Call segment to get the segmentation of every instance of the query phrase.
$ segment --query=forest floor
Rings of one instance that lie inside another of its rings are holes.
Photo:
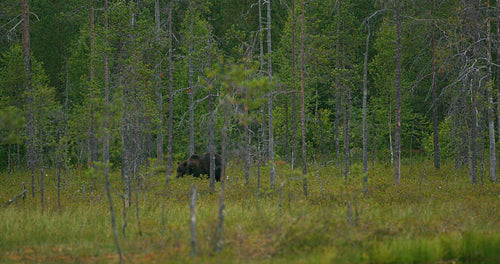
[[[443,166],[439,172],[422,163],[403,166],[400,185],[394,187],[393,168],[390,164],[380,164],[370,169],[367,187],[363,187],[363,177],[359,163],[352,166],[348,181],[344,180],[343,172],[336,168],[311,166],[307,179],[307,198],[303,191],[303,179],[299,170],[293,171],[285,164],[277,165],[277,177],[275,187],[270,187],[267,171],[264,167],[259,190],[256,173],[253,169],[249,183],[245,184],[242,166],[229,165],[223,198],[224,210],[222,230],[218,234],[221,183],[217,183],[215,194],[210,191],[208,180],[189,177],[178,179],[172,178],[166,186],[164,172],[151,170],[143,175],[140,187],[133,189],[130,201],[118,170],[110,175],[117,235],[125,263],[500,263],[500,187],[486,178],[473,186],[465,172],[456,173],[451,164]],[[32,197],[31,173],[0,173],[0,263],[118,263],[119,257],[111,225],[110,206],[105,192],[102,175],[84,170],[73,170],[62,173],[60,208],[58,204],[56,171],[44,172],[44,201],[42,210],[39,173],[35,174],[35,198]],[[193,185],[197,187],[195,223],[195,253],[192,246],[190,204]],[[20,198],[7,206],[7,201],[22,192],[22,182],[26,184],[27,196],[25,200]]]

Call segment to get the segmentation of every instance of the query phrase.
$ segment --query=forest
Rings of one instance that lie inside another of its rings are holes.
[[[497,180],[500,147],[500,0],[166,0],[3,0],[0,4],[0,214],[0,262],[101,263],[116,262],[291,263],[494,263],[500,260],[500,191]],[[196,154],[211,153],[208,177],[177,177],[178,165]],[[215,152],[222,157],[224,167],[221,182],[215,174]]]

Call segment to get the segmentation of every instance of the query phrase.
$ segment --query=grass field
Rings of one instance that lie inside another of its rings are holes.
[[[216,185],[216,193],[210,193],[207,180],[188,178],[172,179],[166,187],[164,173],[149,173],[144,175],[142,188],[133,192],[132,206],[124,205],[122,197],[124,187],[118,171],[111,175],[113,200],[120,246],[126,263],[500,263],[500,189],[497,183],[485,182],[473,186],[465,173],[455,174],[453,167],[445,165],[440,171],[422,167],[423,163],[403,167],[400,186],[393,186],[393,168],[389,165],[378,165],[370,171],[367,191],[364,195],[359,164],[352,167],[351,180],[346,182],[337,168],[325,167],[319,169],[322,191],[316,167],[312,166],[307,179],[309,196],[304,197],[300,172],[292,171],[285,165],[278,165],[276,187],[271,189],[264,169],[258,196],[256,174],[252,173],[249,185],[245,185],[242,167],[233,165],[228,168],[224,197],[223,243],[221,252],[215,252],[216,232],[219,221],[218,209],[220,184]],[[35,199],[31,195],[31,176],[27,173],[0,175],[0,263],[115,263],[119,260],[111,226],[109,204],[103,186],[102,176],[95,177],[91,192],[88,173],[79,170],[64,173],[61,194],[62,209],[58,209],[56,175],[50,170],[45,177],[45,204],[42,212],[38,182]],[[192,255],[190,224],[190,195],[193,184],[197,186],[196,215],[196,255]],[[26,201],[20,199],[7,206],[7,201],[22,191],[22,182],[26,183],[28,194]]]

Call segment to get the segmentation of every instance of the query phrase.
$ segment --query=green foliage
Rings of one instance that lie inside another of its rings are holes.
[[[19,135],[19,131],[21,131],[25,124],[25,119],[21,110],[13,106],[8,106],[10,107],[0,108],[0,144],[12,144],[21,143],[23,138],[22,135]]]
[[[14,106],[20,108],[24,101],[24,85],[26,78],[24,74],[24,66],[22,54],[22,50],[20,45],[12,45],[9,50],[1,54],[0,61],[0,85],[3,89],[0,89],[0,106],[4,107],[7,106]]]
[[[447,118],[439,124],[439,137],[440,155],[442,159],[450,159],[454,156],[455,152],[455,148],[454,144],[457,139],[455,137],[452,126],[452,122],[451,118]],[[434,143],[433,134],[424,137],[423,144],[425,152],[432,156],[434,153]]]

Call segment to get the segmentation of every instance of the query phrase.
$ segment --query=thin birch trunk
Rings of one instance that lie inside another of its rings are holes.
[[[296,87],[296,82],[295,69],[296,65],[295,60],[296,55],[295,54],[295,32],[296,28],[295,5],[295,0],[292,0],[292,49],[291,53],[292,61],[292,152],[291,165],[293,170],[296,166],[297,152],[297,143],[296,110],[296,97],[295,93]]]
[[[93,167],[96,160],[97,152],[97,142],[95,134],[95,118],[94,107],[95,85],[95,69],[94,65],[95,55],[95,22],[94,5],[94,1],[90,0],[90,89],[89,96],[90,102],[89,106],[90,116],[88,129],[89,159],[89,165]]]
[[[496,154],[495,131],[494,123],[493,96],[493,90],[492,66],[492,56],[491,52],[492,48],[491,37],[491,19],[488,18],[487,25],[487,60],[488,65],[487,70],[487,85],[488,107],[488,114],[489,136],[489,150],[490,172],[490,180],[495,182],[497,180],[496,173]],[[489,0],[488,2],[488,9],[489,7]]]
[[[440,169],[440,157],[439,134],[439,130],[438,107],[438,88],[436,83],[437,79],[436,61],[435,54],[436,48],[434,36],[434,25],[433,25],[430,32],[431,36],[430,42],[431,48],[431,70],[432,78],[431,82],[432,98],[432,103],[433,111],[432,115],[433,121],[433,127],[434,161],[434,166],[436,169]],[[430,18],[433,19],[433,15],[434,1],[432,0],[431,3]]]
[[[471,92],[471,114],[472,118],[471,123],[471,129],[470,160],[470,176],[473,184],[477,184],[478,181],[477,176],[477,158],[478,154],[477,137],[477,127],[478,123],[477,116],[477,107],[476,98],[477,92],[475,86],[472,81],[470,86]]]
[[[193,60],[192,55],[193,57],[194,35],[194,9],[193,5],[192,0],[190,0],[189,4],[189,8],[191,16],[190,21],[190,31],[189,52],[188,56],[189,78],[189,122],[190,120],[189,129],[189,156],[193,155],[195,150],[194,127],[194,90],[195,92],[194,82],[193,78],[194,78]]]
[[[104,57],[104,84],[105,108],[104,119],[105,121],[103,125],[104,129],[103,150],[103,162],[105,167],[109,166],[109,161],[110,135],[109,128],[110,130],[109,124],[110,120],[109,119],[110,115],[109,111],[110,105],[110,91],[109,82],[110,78],[109,67],[109,61],[108,52],[105,52]],[[105,42],[105,47],[107,48],[109,44],[108,37],[107,33],[109,28],[109,19],[108,0],[104,0],[104,22],[105,32],[104,36]]]
[[[25,80],[26,102],[28,106],[26,121],[27,147],[27,165],[31,173],[31,181],[32,197],[35,198],[35,179],[34,175],[35,163],[35,153],[36,149],[35,144],[34,112],[34,103],[32,82],[31,69],[31,48],[30,35],[29,0],[22,0],[22,16],[23,20],[22,27],[23,33],[22,37],[23,55]]]
[[[401,144],[401,74],[402,40],[402,28],[401,5],[401,0],[396,0],[396,8],[395,15],[397,35],[396,46],[396,63],[395,92],[395,150],[394,152],[395,156],[394,171],[395,169],[394,180],[395,185],[398,185],[400,181],[400,166]]]
[[[265,108],[264,104],[261,110],[262,120],[261,127],[261,131],[259,158],[258,166],[257,171],[257,196],[260,197],[260,169],[265,159],[265,152],[267,148],[266,141],[266,123]],[[259,73],[262,77],[264,70],[263,71],[264,63],[264,59],[263,30],[262,23],[263,25],[262,19],[263,21],[262,14],[262,2],[265,0],[259,0],[258,8],[259,10],[259,63]]]
[[[109,175],[109,167],[105,163],[104,170],[104,176],[106,193],[108,200],[110,208],[111,226],[113,233],[114,238],[117,251],[119,255],[119,263],[123,263],[123,258],[119,241],[118,234],[116,226],[116,223],[114,210],[113,201],[111,196],[110,183],[108,175]]]
[[[497,133],[499,143],[500,141],[500,19],[497,19],[496,23],[497,35],[496,33],[497,41],[497,52],[496,50],[497,58],[496,63],[497,75],[497,79],[496,77],[497,82],[496,86],[497,92],[497,117],[498,121],[497,126]],[[498,0],[497,0],[496,11],[500,10],[500,1]]]
[[[301,40],[301,118],[302,140],[302,163],[303,185],[303,192],[306,199],[308,195],[307,174],[306,151],[306,131],[305,108],[305,79],[304,75],[305,69],[305,45],[304,41],[305,37],[305,1],[302,4],[302,17]]]
[[[269,134],[269,152],[270,174],[270,183],[272,190],[275,185],[275,177],[274,154],[274,149],[273,116],[273,90],[271,87],[269,94],[268,117],[269,126],[268,124]],[[271,0],[267,0],[267,39],[268,67],[268,75],[269,81],[272,85],[272,59],[271,26]]]
[[[158,68],[157,79],[158,85],[157,89],[158,103],[158,121],[159,119],[157,130],[158,128],[157,145],[157,163],[160,164],[163,162],[163,151],[164,153],[163,144],[163,136],[164,138],[163,131],[164,122],[163,111],[163,97],[162,80],[162,76],[161,71],[162,73],[161,61]],[[160,0],[155,0],[155,19],[156,41],[159,45],[161,41],[161,36],[160,32],[161,28],[160,5]]]
[[[339,72],[340,66],[340,59],[338,54],[340,54],[340,18],[337,18],[336,32],[335,53],[336,54],[335,61],[335,67],[336,71],[334,83],[335,83],[335,92],[334,90],[335,98],[335,118],[334,127],[335,143],[337,163],[338,168],[340,168],[340,161],[341,163],[340,154],[340,127],[339,129],[340,124],[339,119],[340,121],[341,103],[341,97],[340,82],[341,80]],[[340,1],[338,0],[335,3],[335,9],[340,15]]]
[[[224,193],[225,183],[224,179],[221,179],[221,188],[219,196],[219,211],[218,209],[219,216],[219,220],[216,232],[216,240],[215,251],[218,253],[222,251],[223,241],[223,237],[224,215],[224,210],[225,206],[224,201]],[[222,173],[221,171],[222,177],[225,176],[225,165],[223,160],[222,169]]]
[[[39,129],[39,141],[40,147],[39,145],[40,153],[40,196],[41,208],[42,214],[43,214],[45,206],[44,201],[44,175],[43,146],[43,134],[42,119],[42,115],[41,112],[39,117],[40,118],[39,123],[40,128]],[[40,112],[44,110],[40,109]]]
[[[215,193],[215,160],[214,139],[214,119],[213,100],[213,96],[211,91],[210,91],[208,96],[209,102],[209,151],[210,155],[209,174],[210,181],[209,185],[211,193]]]
[[[194,256],[197,254],[196,245],[196,186],[195,184],[192,188],[192,192],[190,202],[190,219],[191,245],[192,250],[190,255]]]
[[[168,64],[169,86],[169,106],[168,129],[168,138],[167,149],[168,153],[167,162],[167,169],[166,182],[171,177],[173,170],[173,162],[172,158],[173,154],[173,94],[174,96],[173,88],[173,63],[172,56],[173,58],[172,41],[173,36],[172,29],[172,16],[173,2],[169,3],[168,32],[169,36],[168,37],[169,44],[168,57]]]

